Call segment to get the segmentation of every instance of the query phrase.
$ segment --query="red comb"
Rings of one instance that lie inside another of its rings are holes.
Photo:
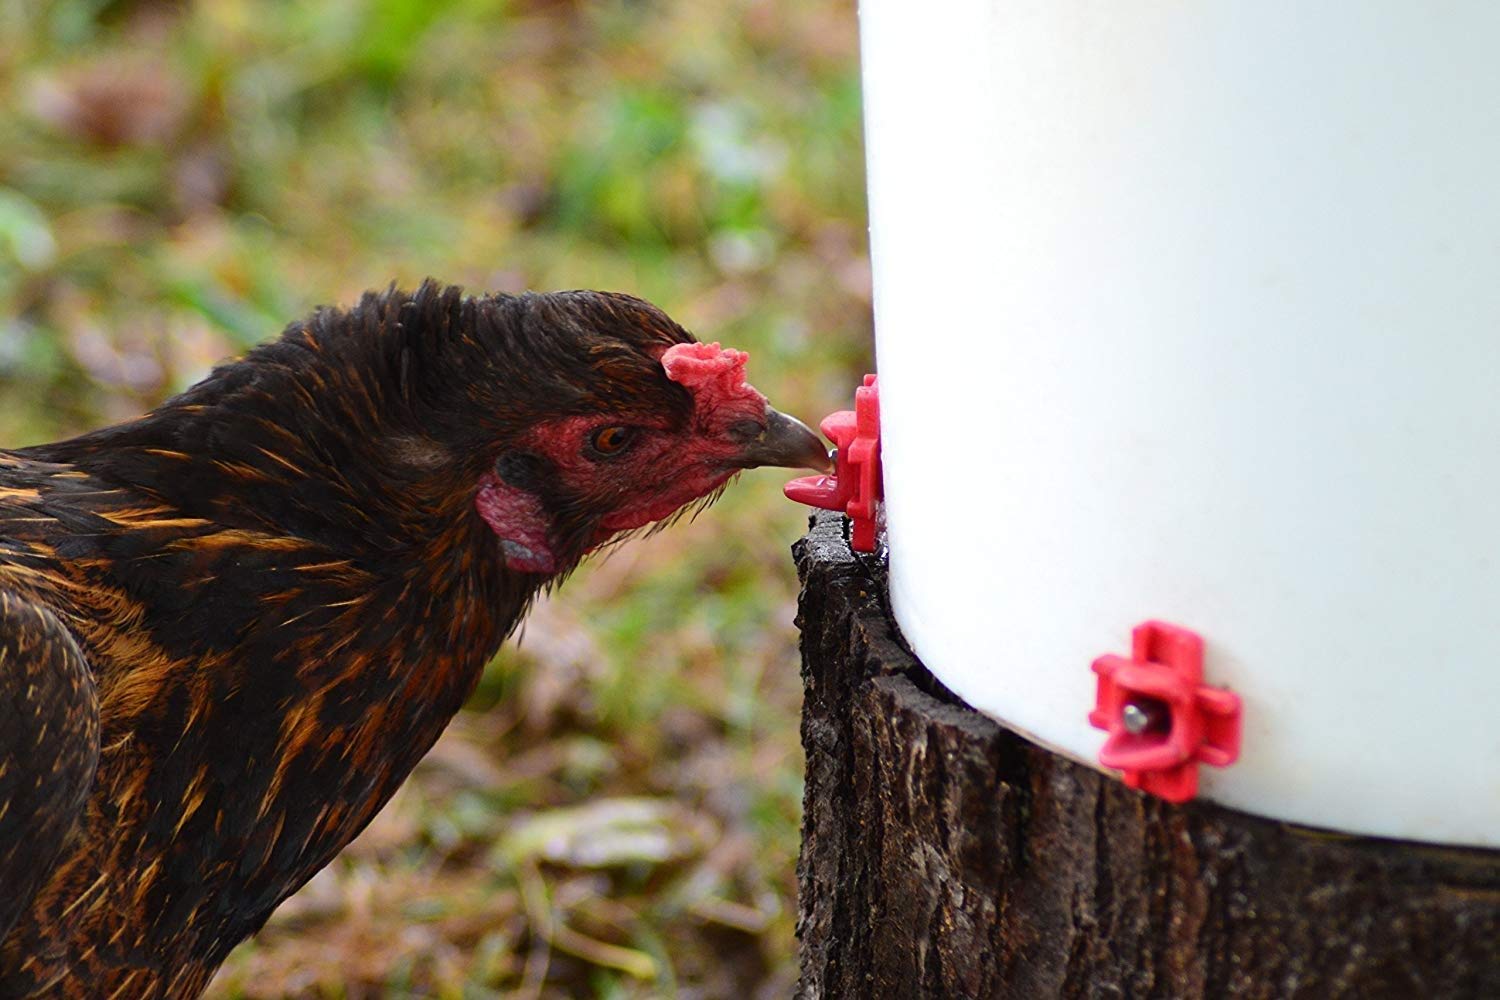
[[[708,395],[720,402],[740,397],[763,400],[761,394],[745,382],[745,369],[749,354],[745,352],[721,347],[717,342],[711,344],[694,342],[674,345],[662,354],[661,362],[669,379],[682,385],[697,396]]]

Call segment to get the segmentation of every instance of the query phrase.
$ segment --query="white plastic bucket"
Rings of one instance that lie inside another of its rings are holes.
[[[877,328],[893,608],[922,661],[970,703],[1066,754],[1093,763],[1105,735],[1089,726],[1097,655],[1128,652],[1134,625],[1158,618],[1198,631],[1206,641],[1205,682],[1237,691],[1245,704],[1242,758],[1228,769],[1203,768],[1201,795],[1249,811],[1343,830],[1444,842],[1500,844],[1500,297],[1500,3],[1254,0],[1199,4],[864,0],[861,9]]]

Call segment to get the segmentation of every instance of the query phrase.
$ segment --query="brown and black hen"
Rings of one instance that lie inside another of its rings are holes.
[[[369,295],[351,311],[321,311],[142,418],[59,443],[0,453],[0,997],[197,997],[228,952],[362,829],[432,745],[536,594],[608,540],[712,497],[741,468],[825,464],[820,440],[744,382],[744,354],[699,343],[654,306],[629,296],[592,292],[470,298],[430,282],[414,294]]]

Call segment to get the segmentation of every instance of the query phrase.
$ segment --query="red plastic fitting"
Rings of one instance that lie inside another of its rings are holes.
[[[1098,678],[1096,706],[1089,716],[1090,725],[1110,733],[1098,759],[1103,766],[1122,771],[1125,784],[1179,804],[1195,797],[1198,787],[1198,764],[1226,767],[1239,757],[1241,733],[1241,700],[1235,693],[1202,684],[1204,642],[1200,636],[1186,628],[1151,620],[1132,630],[1132,656],[1102,655],[1091,665]]]
[[[785,495],[796,502],[823,509],[842,511],[851,519],[851,547],[856,551],[873,552],[875,548],[877,505],[882,496],[879,420],[879,399],[877,375],[866,374],[861,387],[855,390],[855,409],[833,412],[821,422],[820,429],[836,446],[835,470],[832,475],[802,477],[788,482],[784,488]]]

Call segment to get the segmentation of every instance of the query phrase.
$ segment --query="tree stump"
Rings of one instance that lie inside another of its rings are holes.
[[[849,551],[842,517],[820,514],[794,551],[803,583],[799,612],[806,697],[802,729],[808,769],[799,880],[800,998],[904,1000],[913,997],[1113,997],[1500,998],[1500,853],[1339,835],[1267,820],[1202,802],[1172,806],[1041,748],[966,706],[942,687],[903,645],[887,607],[884,568]]]

